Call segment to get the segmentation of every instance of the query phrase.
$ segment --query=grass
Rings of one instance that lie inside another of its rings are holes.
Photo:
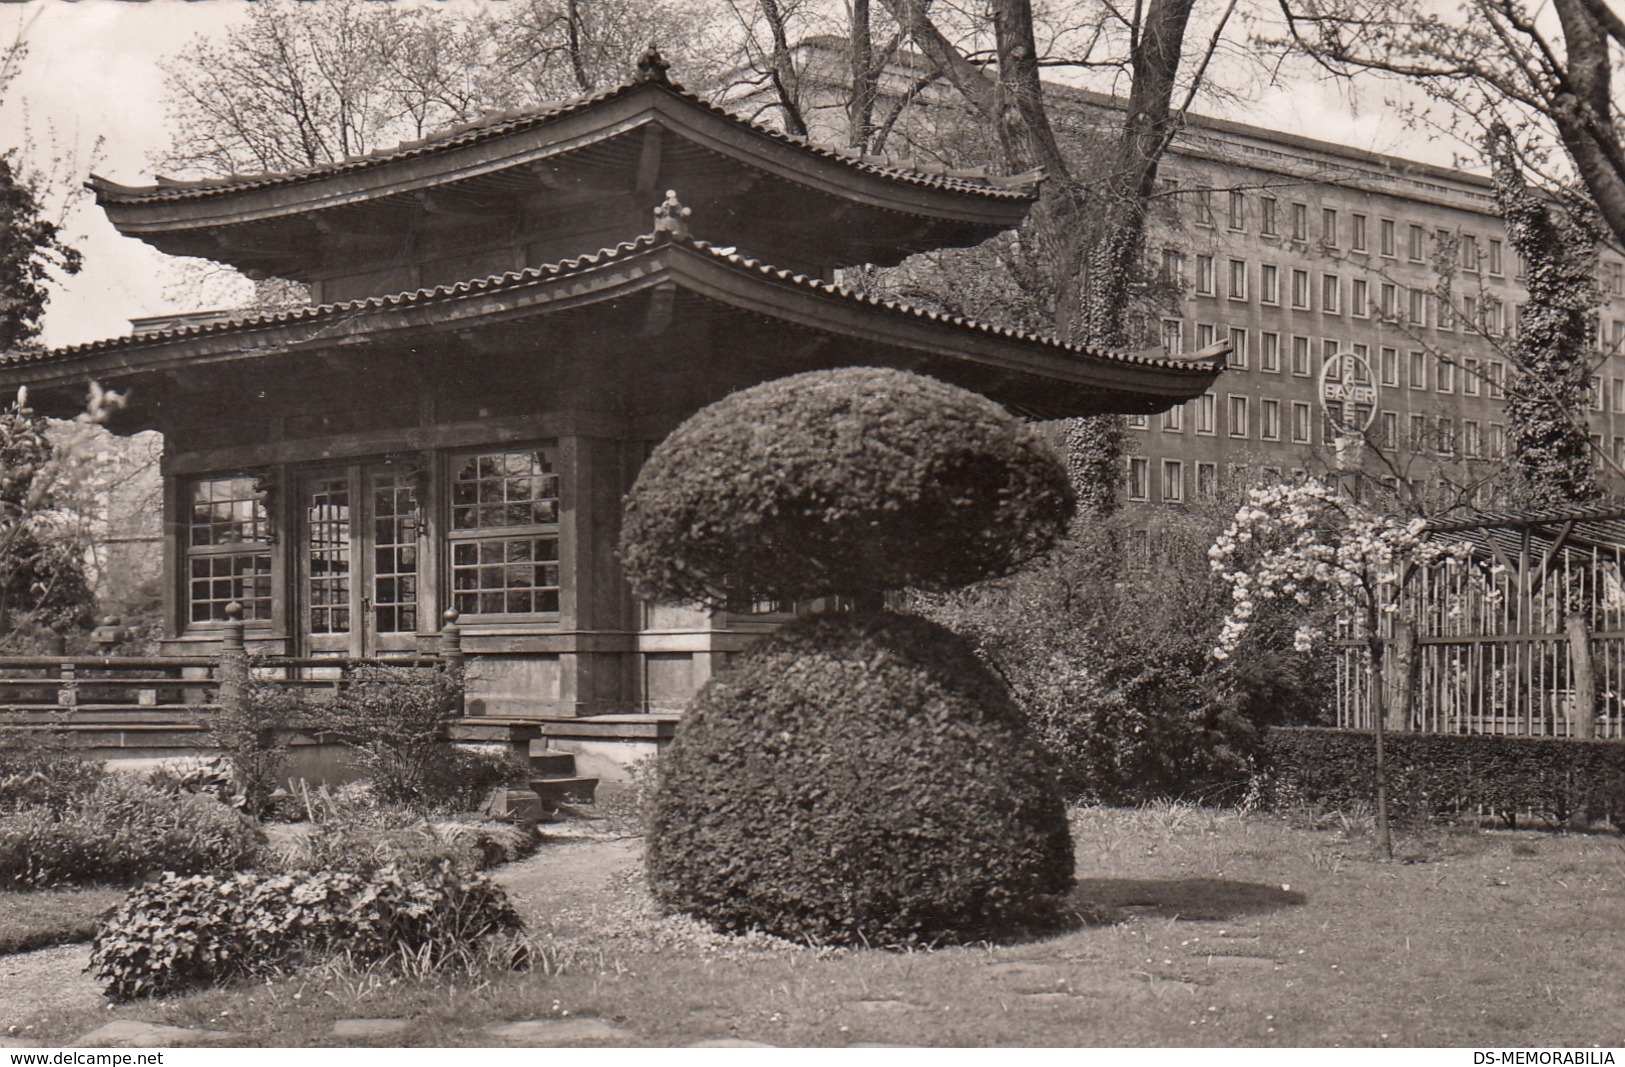
[[[656,916],[642,884],[636,839],[545,845],[543,856],[504,875],[547,954],[543,968],[527,973],[413,979],[338,965],[310,969],[264,984],[94,1012],[62,1010],[35,1020],[40,1040],[67,1040],[114,1017],[250,1033],[252,1042],[274,1045],[387,1044],[446,1046],[501,1044],[483,1028],[516,1020],[546,1020],[559,1031],[525,1041],[680,1046],[704,1039],[739,1038],[779,1045],[1248,1046],[1619,1046],[1625,1041],[1612,974],[1625,952],[1625,844],[1619,837],[1462,829],[1399,842],[1407,862],[1377,863],[1362,821],[1324,827],[1273,817],[1168,805],[1135,810],[1082,809],[1073,816],[1080,882],[1072,903],[1091,922],[1065,934],[1020,944],[964,946],[908,953],[812,950],[766,939],[724,940],[692,923]],[[411,1019],[407,1031],[371,1040],[330,1037],[333,1021],[353,1017]]]
[[[71,888],[0,892],[0,955],[24,952],[55,945],[89,941],[94,934],[99,916],[122,900],[125,892],[122,888]]]

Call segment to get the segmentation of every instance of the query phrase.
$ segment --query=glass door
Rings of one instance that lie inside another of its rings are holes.
[[[418,508],[416,497],[416,471],[407,465],[379,463],[308,471],[300,480],[300,636],[303,654],[354,658],[375,656],[381,652],[413,650],[417,626]]]

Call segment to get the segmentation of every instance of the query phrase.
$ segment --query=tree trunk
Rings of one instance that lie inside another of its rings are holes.
[[[1553,0],[1562,28],[1567,54],[1567,77],[1553,97],[1552,118],[1562,141],[1603,219],[1618,240],[1625,243],[1625,155],[1612,114],[1611,73],[1608,32],[1584,0]]]

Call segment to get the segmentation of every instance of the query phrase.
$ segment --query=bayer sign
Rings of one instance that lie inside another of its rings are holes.
[[[1341,352],[1325,360],[1319,376],[1319,400],[1328,423],[1340,436],[1361,437],[1374,421],[1377,411],[1379,387],[1371,366],[1365,357],[1351,352]]]

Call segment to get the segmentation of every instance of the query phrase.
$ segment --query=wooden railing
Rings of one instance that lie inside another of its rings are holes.
[[[433,656],[416,653],[356,660],[333,657],[251,656],[246,648],[240,605],[227,607],[227,621],[219,654],[194,656],[132,656],[88,655],[0,656],[0,719],[16,724],[47,716],[83,722],[128,722],[191,719],[216,709],[250,678],[293,688],[316,690],[345,688],[357,667],[380,665],[427,668],[462,664],[461,634],[454,612],[448,612],[440,634],[440,647]]]

